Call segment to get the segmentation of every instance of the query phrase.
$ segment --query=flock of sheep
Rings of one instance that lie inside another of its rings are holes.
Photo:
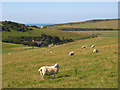
[[[42,80],[43,78],[44,80],[44,75],[53,75],[53,80],[55,78],[55,74],[57,74],[59,70],[59,66],[60,65],[56,64],[53,66],[45,66],[41,67],[38,71],[40,72]],[[98,51],[99,50],[95,49],[93,51],[93,53],[98,53]],[[70,56],[74,55],[74,52],[73,51],[69,53]],[[46,50],[46,52],[48,52],[52,53],[52,50],[48,49],[50,50]],[[82,46],[82,49],[88,47],[86,46]],[[96,46],[94,45],[92,45],[91,48],[94,48]],[[8,55],[11,55],[11,53],[8,53]]]
[[[59,70],[59,66],[60,65],[56,64],[53,66],[45,66],[41,67],[38,71],[40,72],[42,80],[43,78],[44,80],[44,75],[53,75],[53,80],[55,78],[55,74],[57,74]],[[93,51],[93,53],[98,53],[98,51],[99,50],[95,49]],[[74,55],[74,52],[73,51],[69,53],[70,56]],[[82,49],[88,47],[86,46],[82,46]],[[94,48],[96,46],[94,45],[92,45],[91,48]],[[51,50],[47,50],[49,51],[45,51],[47,52],[50,51],[48,52],[53,52]]]
[[[98,53],[98,49],[94,49],[93,52],[94,53]],[[73,51],[69,53],[70,56],[74,55],[74,52]],[[86,48],[88,46],[82,46],[82,49]],[[92,45],[91,48],[94,48],[95,46],[96,45]]]

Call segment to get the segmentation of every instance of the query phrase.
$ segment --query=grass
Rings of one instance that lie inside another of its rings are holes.
[[[2,43],[2,53],[8,53],[14,51],[20,51],[30,49],[32,49],[32,47],[27,47],[29,46],[26,47],[22,45],[18,44],[8,43]],[[35,48],[37,48],[36,46]]]
[[[41,36],[41,34],[45,33],[45,34],[54,36],[58,36],[61,40],[63,37],[66,38],[75,40],[79,40],[79,39],[91,37],[92,35],[82,33],[84,34],[73,33],[71,32],[62,31],[54,29],[39,29],[33,28],[34,30],[33,31],[23,32],[13,31],[9,32],[3,31],[2,36],[3,39],[8,37],[9,36],[19,37],[20,36],[28,36],[37,37]]]
[[[19,33],[15,31],[9,32],[4,32],[3,30],[3,38],[5,38],[9,36],[39,36],[44,33],[48,35],[54,35],[59,36],[62,40],[63,36],[65,38],[70,38],[74,40],[74,42],[66,43],[65,44],[52,47],[41,48],[35,47],[34,48],[17,44],[7,43],[2,43],[2,71],[3,69],[2,76],[2,84],[3,88],[117,88],[118,86],[118,37],[117,35],[118,31],[63,31],[57,30],[60,26],[55,25],[57,26],[50,27],[46,29],[39,29],[33,28],[34,30],[33,31],[25,32],[19,32]],[[64,25],[60,27],[62,27],[66,27],[87,28],[112,28],[116,29],[117,22],[116,20],[112,20],[110,21],[103,21],[97,22],[91,23],[93,22],[87,22],[79,24],[69,25]],[[42,66],[46,65],[50,66],[56,64],[54,63],[58,63],[60,66],[60,70],[55,79],[52,79],[52,76],[45,76],[44,80],[41,80],[41,76],[39,74],[38,69]],[[96,46],[94,47],[100,51],[97,53],[92,53],[93,49],[89,47],[94,44]],[[74,56],[70,56],[67,54],[72,51],[76,52]],[[90,38],[88,39],[92,34],[96,34],[99,36],[95,38]],[[46,50],[48,50],[51,49],[53,53],[46,52]],[[80,48],[84,45],[88,47],[84,49]],[[8,54],[11,53],[10,55]]]
[[[70,32],[80,34],[90,34],[88,35],[92,34],[90,35],[95,34],[101,37],[118,37],[118,31],[116,30],[112,31],[67,31]]]
[[[118,20],[108,20],[110,21],[105,21],[93,22],[89,22],[79,23],[71,25],[67,24],[69,25],[62,25],[58,27],[65,27],[78,28],[105,28],[110,29],[108,28],[112,29],[110,28],[115,29],[119,28],[118,27]]]
[[[108,36],[110,37],[105,37],[104,33],[103,35],[99,36],[100,37],[90,39],[78,40],[74,42],[68,43],[62,45],[46,48],[39,48],[29,49],[25,50],[26,47],[21,45],[10,44],[3,43],[3,49],[4,53],[2,55],[2,61],[3,71],[2,75],[3,79],[2,78],[3,84],[3,88],[117,88],[118,86],[118,39],[116,35],[112,35],[115,37],[111,37],[110,34]],[[53,64],[58,63],[60,66],[60,70],[55,79],[52,79],[52,76],[45,76],[44,80],[41,80],[41,78],[38,72],[38,69],[42,66],[51,65],[55,65]],[[95,46],[99,51],[99,53],[92,53],[93,48],[89,48],[93,43]],[[67,55],[70,51],[74,51],[76,55],[72,56]],[[87,45],[88,47],[84,49],[80,49],[83,45]],[[54,52],[52,53],[47,52],[45,51],[49,49],[50,49]],[[78,32],[67,32],[70,33],[77,33],[77,35],[82,35]],[[8,52],[12,53],[10,54],[12,55],[8,55]],[[22,46],[22,50],[20,52],[19,48],[20,50]],[[111,33],[110,30],[108,33]]]

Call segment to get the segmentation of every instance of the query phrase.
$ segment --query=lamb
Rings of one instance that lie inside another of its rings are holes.
[[[73,51],[69,53],[70,56],[74,55],[74,52]]]
[[[94,48],[95,46],[96,45],[92,45],[91,48]]]
[[[53,75],[53,80],[55,78],[55,74],[57,74],[59,70],[59,66],[60,65],[56,64],[53,66],[45,66],[41,67],[38,71],[40,71],[41,77],[43,79],[44,79],[44,75]]]
[[[94,48],[93,53],[98,53],[98,51],[99,50],[95,49]]]

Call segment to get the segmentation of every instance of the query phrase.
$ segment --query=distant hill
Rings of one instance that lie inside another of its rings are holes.
[[[60,28],[81,28],[94,29],[96,28],[101,29],[118,29],[118,21],[120,20],[116,19],[94,19],[96,20],[91,20],[80,22],[75,22],[67,23],[52,25],[47,25],[47,26],[51,28],[51,26],[53,27]]]
[[[66,32],[64,32],[60,30],[53,28],[52,29],[46,28],[41,28],[34,26],[30,26],[14,22],[10,21],[2,21],[2,40],[3,42],[12,43],[27,45],[32,46],[41,46],[41,44],[44,44],[46,46],[52,44],[61,44],[74,41],[75,40],[90,38],[98,37],[96,36],[98,35],[92,34],[94,35],[84,34],[80,34],[69,32],[64,31]]]
[[[2,24],[2,30],[5,31],[9,31],[9,32],[13,30],[16,31],[20,31],[25,32],[29,30],[34,30],[28,26],[27,26],[23,24],[18,23],[10,21],[3,21],[1,22]]]

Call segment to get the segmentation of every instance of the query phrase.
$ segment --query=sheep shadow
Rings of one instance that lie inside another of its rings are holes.
[[[70,75],[62,75],[57,77],[55,78],[59,78],[70,77]]]
[[[70,77],[70,75],[61,75],[57,77],[55,77],[56,79],[59,78]],[[53,77],[51,76],[47,76],[47,78],[52,78],[53,80]]]

